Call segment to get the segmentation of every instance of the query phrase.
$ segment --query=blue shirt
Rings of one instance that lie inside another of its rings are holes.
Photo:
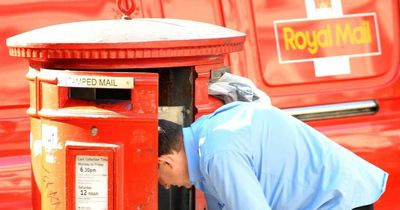
[[[199,189],[205,193],[209,210],[222,210],[256,210],[271,209],[278,210],[307,210],[322,209],[349,210],[353,208],[374,203],[380,196],[384,192],[388,174],[332,141],[309,126],[274,107],[253,103],[234,102],[223,106],[210,115],[203,116],[183,131],[185,150],[187,155],[190,181]]]

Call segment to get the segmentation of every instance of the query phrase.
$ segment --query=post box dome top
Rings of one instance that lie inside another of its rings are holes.
[[[142,58],[172,57],[191,56],[200,56],[224,54],[242,50],[245,34],[234,30],[210,24],[187,20],[171,19],[139,18],[128,20],[114,20],[92,21],[76,22],[50,26],[34,30],[11,37],[7,39],[7,45],[9,48],[11,56],[31,58],[32,59],[119,59]]]

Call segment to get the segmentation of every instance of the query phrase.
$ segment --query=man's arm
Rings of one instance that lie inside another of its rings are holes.
[[[213,186],[218,198],[221,202],[229,208],[225,209],[246,209],[269,210],[271,209],[265,198],[262,188],[253,170],[252,169],[250,160],[242,154],[228,150],[227,151],[219,152],[211,156],[206,163],[205,167],[207,178],[206,178]]]

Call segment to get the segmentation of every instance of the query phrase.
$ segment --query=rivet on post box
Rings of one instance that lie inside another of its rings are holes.
[[[11,56],[28,58],[30,66],[27,76],[30,84],[31,105],[28,111],[31,121],[32,194],[34,209],[77,209],[81,210],[114,209],[120,210],[127,209],[185,209],[200,208],[194,201],[195,191],[178,188],[174,188],[167,191],[158,185],[158,118],[166,118],[187,126],[203,114],[210,113],[223,103],[208,96],[208,82],[215,71],[227,68],[224,59],[228,53],[241,50],[245,38],[244,34],[227,28],[199,22],[174,19],[125,18],[120,20],[89,21],[70,23],[46,27],[14,36],[7,40]]]

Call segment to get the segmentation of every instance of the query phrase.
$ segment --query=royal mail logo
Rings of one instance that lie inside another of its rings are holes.
[[[274,21],[274,26],[279,59],[279,63],[289,63],[311,61],[317,58],[338,57],[342,56],[351,57],[355,57],[377,55],[381,55],[381,50],[376,17],[376,13],[367,13],[363,14],[345,15],[340,17],[319,19],[303,19],[281,20]]]

